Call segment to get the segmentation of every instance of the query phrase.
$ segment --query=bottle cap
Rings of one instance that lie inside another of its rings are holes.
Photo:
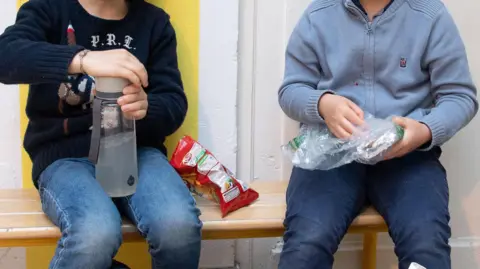
[[[130,82],[127,80],[122,78],[106,77],[96,77],[95,80],[96,90],[97,92],[108,93],[121,93],[126,86],[130,85]]]

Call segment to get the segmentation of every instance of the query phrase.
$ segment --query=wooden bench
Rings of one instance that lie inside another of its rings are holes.
[[[222,239],[255,238],[281,237],[284,231],[283,222],[286,207],[285,200],[286,182],[256,182],[251,186],[261,194],[258,201],[249,207],[237,211],[222,219],[217,205],[202,199],[198,199],[198,205],[202,212],[201,218],[204,223],[203,230],[203,238],[207,240]],[[43,214],[37,191],[33,189],[18,189],[14,190],[0,190],[0,247],[21,247],[55,245],[60,236],[60,231]],[[381,216],[373,209],[369,208],[356,218],[348,232],[355,233],[364,233],[363,269],[376,269],[376,253],[377,233],[386,231],[386,226]],[[135,227],[126,220],[123,225],[124,242],[138,241],[142,240]]]

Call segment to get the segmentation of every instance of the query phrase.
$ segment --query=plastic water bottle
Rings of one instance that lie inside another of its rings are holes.
[[[120,107],[117,103],[117,99],[123,95],[123,89],[128,85],[128,81],[123,79],[102,77],[96,79],[96,94],[93,104],[93,124],[92,135],[89,159],[95,164],[96,172],[96,178],[107,194],[111,197],[125,197],[135,193],[138,177],[136,137],[135,126],[135,121],[125,117]]]

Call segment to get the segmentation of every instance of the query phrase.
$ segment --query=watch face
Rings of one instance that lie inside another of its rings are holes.
[[[91,51],[89,50],[84,50],[82,51],[78,54],[80,58],[80,72],[84,74],[86,74],[86,73],[83,67],[83,60],[86,55]]]

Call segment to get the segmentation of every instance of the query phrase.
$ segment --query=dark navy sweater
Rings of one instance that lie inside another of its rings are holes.
[[[176,131],[184,120],[187,109],[187,101],[184,93],[177,61],[175,32],[170,23],[168,15],[162,10],[141,0],[130,1],[129,12],[123,20],[105,20],[92,16],[79,4],[78,0],[31,0],[20,8],[15,25],[8,27],[0,37],[0,82],[7,84],[30,84],[26,111],[29,121],[23,144],[33,163],[32,179],[36,180],[43,170],[58,159],[69,158],[87,157],[89,152],[92,118],[90,103],[91,99],[77,96],[73,93],[69,98],[65,98],[65,85],[77,89],[83,87],[77,78],[68,77],[68,67],[75,54],[84,49],[95,50],[105,50],[123,48],[135,55],[146,67],[149,77],[149,87],[145,89],[148,95],[149,107],[145,118],[137,122],[137,142],[139,146],[155,147],[165,152],[164,142],[166,137]]]

